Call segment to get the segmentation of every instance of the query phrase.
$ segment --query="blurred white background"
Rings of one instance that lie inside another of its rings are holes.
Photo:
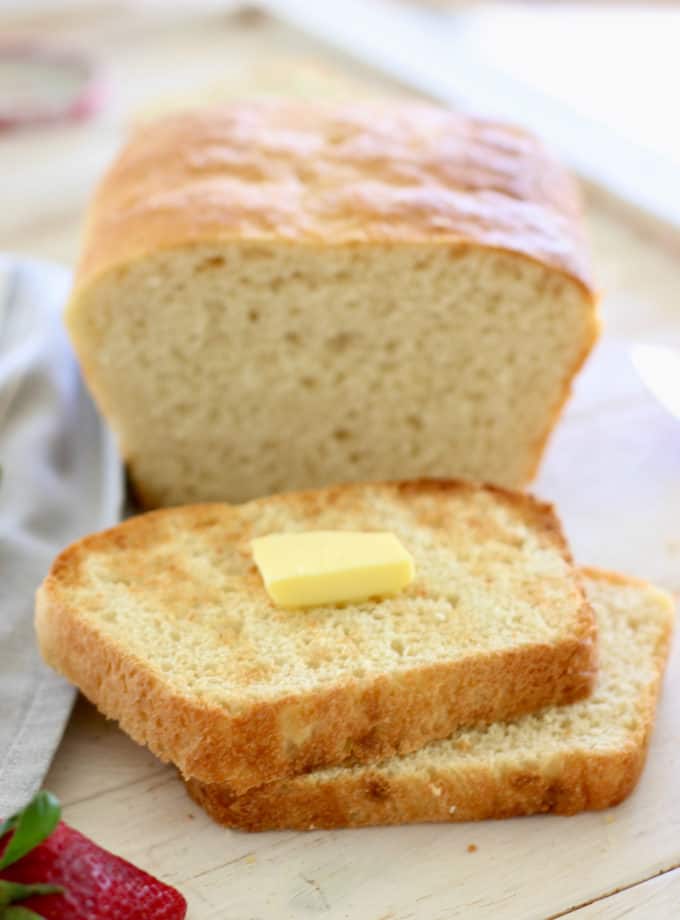
[[[254,86],[275,93],[280,84],[304,93],[310,81],[327,94],[338,90],[332,72],[341,51],[343,74],[356,72],[358,84],[380,86],[380,73],[398,77],[435,98],[521,123],[543,135],[580,174],[640,209],[680,226],[680,123],[677,100],[680,77],[680,5],[675,3],[567,2],[417,2],[413,0],[273,0],[260,3],[209,0],[0,0],[0,47],[23,42],[84,53],[108,84],[105,102],[87,122],[19,131],[6,128],[0,135],[0,167],[5,178],[4,213],[0,215],[0,245],[72,258],[77,249],[75,225],[95,180],[138,115],[172,104],[193,104],[251,92]],[[47,94],[61,89],[57,81],[23,79],[0,59],[0,107],[41,85]],[[261,12],[276,9],[278,21]],[[295,59],[296,74],[284,63]]]

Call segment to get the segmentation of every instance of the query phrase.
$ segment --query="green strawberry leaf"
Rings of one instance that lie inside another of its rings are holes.
[[[19,906],[12,906],[6,908],[0,912],[0,920],[45,920],[42,916],[29,909]]]
[[[40,883],[28,884],[17,883],[0,879],[0,907],[4,907],[18,901],[31,897],[52,894],[59,894],[63,893],[63,888],[57,885]]]
[[[14,832],[0,860],[0,869],[4,869],[16,862],[44,840],[51,834],[59,822],[61,815],[61,808],[58,799],[47,791],[40,791],[31,801],[22,812],[10,819]]]

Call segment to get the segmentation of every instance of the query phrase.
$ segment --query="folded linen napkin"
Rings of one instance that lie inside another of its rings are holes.
[[[58,266],[0,255],[0,609],[0,815],[7,815],[22,805],[42,783],[70,713],[75,691],[41,662],[33,631],[34,594],[56,553],[74,539],[118,521],[123,497],[123,477],[113,441],[87,394],[62,327],[61,310],[70,280],[69,272]]]

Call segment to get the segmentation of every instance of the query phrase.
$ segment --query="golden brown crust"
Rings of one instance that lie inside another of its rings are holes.
[[[636,702],[638,718],[625,744],[614,750],[592,750],[581,748],[554,753],[532,769],[474,762],[449,770],[441,768],[388,774],[379,767],[359,772],[340,771],[330,778],[299,777],[265,785],[238,797],[226,786],[205,784],[193,779],[185,781],[189,795],[219,823],[246,830],[333,828],[428,822],[452,822],[497,819],[548,812],[569,816],[585,810],[599,810],[619,804],[633,791],[642,773],[654,724],[658,695],[670,645],[673,617],[671,611],[659,629],[653,656],[654,677]],[[641,580],[588,568],[583,575],[600,582],[649,590],[652,586]],[[669,600],[664,596],[660,599],[665,606]]]
[[[171,117],[138,130],[105,177],[89,213],[85,248],[77,274],[76,293],[97,276],[154,252],[206,241],[268,240],[313,246],[416,243],[481,246],[516,253],[570,275],[594,299],[580,223],[578,197],[571,179],[534,138],[520,130],[422,104],[314,105],[280,101],[240,103]]]
[[[585,810],[599,810],[618,804],[633,791],[641,773],[646,755],[646,745],[640,744],[624,751],[605,753],[575,752],[561,759],[552,772],[520,769],[501,772],[476,764],[458,773],[435,772],[431,775],[396,776],[388,780],[379,772],[355,776],[350,773],[326,783],[302,784],[295,779],[264,785],[238,797],[224,786],[203,784],[194,779],[184,780],[189,794],[218,824],[249,831],[288,829],[304,830],[433,822],[457,822],[507,818],[542,813],[572,815]]]
[[[252,703],[237,713],[174,690],[148,663],[132,654],[63,600],[62,586],[78,582],[81,560],[89,552],[110,545],[142,545],[155,524],[175,515],[200,517],[212,505],[155,511],[75,543],[57,558],[37,597],[36,625],[41,651],[46,661],[77,685],[104,714],[117,720],[130,737],[149,747],[159,758],[175,763],[185,775],[210,783],[227,783],[240,793],[254,786],[332,763],[376,761],[415,750],[432,740],[445,737],[462,724],[485,723],[510,718],[548,706],[576,701],[591,692],[596,672],[595,625],[581,582],[577,581],[583,604],[562,639],[554,644],[535,644],[418,667],[372,678],[352,678],[341,684],[267,702]],[[566,544],[549,506],[527,496],[488,486],[494,495],[519,506],[526,517],[541,525],[546,537],[570,560]],[[259,503],[296,502],[310,505],[348,500],[361,485],[346,485],[320,491],[274,496]],[[473,484],[445,480],[382,484],[403,495],[424,491],[475,490]],[[286,744],[285,721],[318,725],[311,737],[292,747]],[[429,515],[440,514],[435,503]]]

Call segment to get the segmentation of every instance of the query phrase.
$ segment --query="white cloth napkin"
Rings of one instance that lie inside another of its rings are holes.
[[[0,530],[0,817],[23,805],[42,783],[67,721],[75,691],[42,663],[36,645],[33,627],[34,594],[55,555],[73,539],[116,522],[120,517],[123,495],[123,476],[113,440],[97,413],[83,385],[62,326],[61,311],[71,278],[65,269],[50,264],[2,256],[0,260]]]

